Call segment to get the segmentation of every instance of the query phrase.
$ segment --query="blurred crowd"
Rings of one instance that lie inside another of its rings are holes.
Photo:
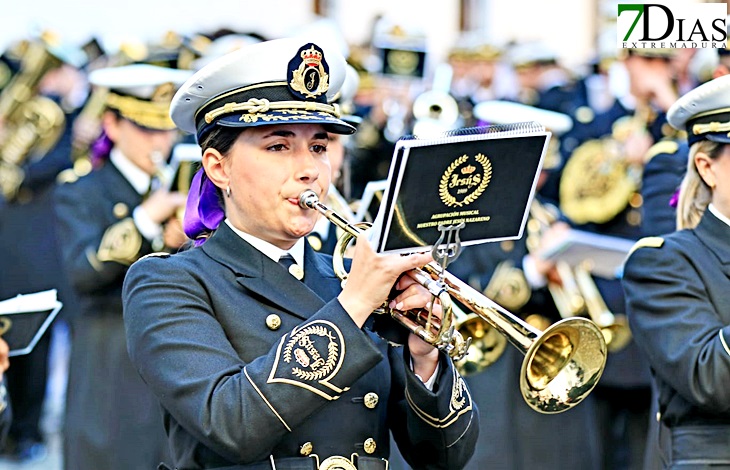
[[[560,295],[586,276],[541,256],[543,248],[569,228],[630,240],[674,231],[673,197],[683,176],[687,159],[685,135],[667,124],[666,111],[683,94],[726,70],[724,50],[603,49],[578,70],[564,67],[557,52],[539,43],[489,44],[473,33],[460,36],[445,58],[431,57],[424,38],[382,18],[365,44],[349,44],[330,29],[314,30],[314,41],[335,41],[353,68],[338,105],[359,129],[353,136],[331,136],[333,178],[330,205],[366,221],[374,219],[382,192],[365,191],[368,184],[386,179],[397,139],[410,134],[423,139],[461,128],[538,121],[554,134],[543,165],[524,238],[472,247],[448,269],[518,315],[543,327],[566,316],[583,315],[596,321],[610,340],[608,365],[594,393],[574,410],[555,416],[537,414],[519,396],[520,353],[509,347],[490,364],[464,374],[482,415],[480,441],[469,469],[574,468],[615,469],[656,468],[650,367],[631,338],[623,315],[625,302],[619,279],[587,273],[588,287],[578,291],[579,305],[561,302]],[[249,31],[217,30],[186,36],[171,32],[160,35],[159,41],[120,44],[108,51],[97,38],[81,46],[70,46],[50,31],[36,37],[20,38],[0,55],[0,289],[0,299],[55,288],[64,307],[56,322],[69,328],[71,353],[63,435],[65,468],[152,468],[165,458],[164,429],[159,410],[126,358],[120,294],[125,269],[140,256],[156,251],[174,252],[187,246],[180,217],[190,180],[166,174],[172,157],[194,141],[194,137],[152,121],[145,122],[109,96],[154,103],[157,98],[139,88],[169,82],[173,88],[206,63],[245,45],[268,39]],[[45,459],[47,442],[40,425],[47,386],[52,327],[28,355],[13,357],[4,378],[13,416],[0,456],[11,461],[34,462]],[[110,213],[96,212],[82,179],[114,163],[115,149],[121,149],[133,163],[135,151],[152,161],[147,186],[141,189],[107,180],[97,198],[109,198]],[[137,81],[97,73],[136,64],[187,72],[155,81],[140,68]],[[317,250],[332,251],[337,230],[326,226],[310,234],[309,243]],[[136,236],[140,245],[122,254]],[[140,220],[138,207],[142,207],[148,230]],[[105,463],[99,454],[113,458],[115,465]],[[337,137],[342,145],[341,155],[334,150]]]

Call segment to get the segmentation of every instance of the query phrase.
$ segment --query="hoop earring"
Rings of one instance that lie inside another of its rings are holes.
[[[231,191],[230,186],[228,186],[225,191],[226,193],[226,195],[229,199],[231,196]]]

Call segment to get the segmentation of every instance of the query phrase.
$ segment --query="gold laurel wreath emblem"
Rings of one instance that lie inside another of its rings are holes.
[[[481,164],[484,170],[484,175],[481,182],[475,190],[460,202],[448,192],[448,182],[453,172],[460,166],[470,158],[465,154],[454,161],[447,169],[440,180],[439,189],[439,195],[443,203],[448,206],[456,206],[460,207],[465,206],[473,202],[480,197],[490,182],[492,174],[492,165],[488,158],[484,155],[480,153],[475,156],[475,160]]]
[[[335,368],[339,354],[339,349],[333,334],[326,328],[322,326],[311,325],[299,331],[291,338],[285,347],[283,353],[284,362],[289,363],[292,361],[292,352],[294,345],[298,343],[302,337],[313,335],[329,338],[327,360],[323,366],[317,371],[306,371],[298,367],[292,367],[292,374],[303,380],[319,380],[325,377]]]

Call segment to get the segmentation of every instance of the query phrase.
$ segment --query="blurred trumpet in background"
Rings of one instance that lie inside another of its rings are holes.
[[[612,313],[606,305],[591,275],[591,261],[587,259],[576,266],[571,266],[566,261],[560,260],[555,262],[554,271],[548,278],[548,289],[561,318],[569,318],[578,316],[590,318],[601,330],[606,341],[609,352],[616,352],[626,347],[631,339],[631,333],[625,315]],[[527,224],[528,237],[527,242],[528,250],[532,253],[537,253],[543,237],[552,226],[558,222],[557,209],[534,200],[530,209],[531,220]],[[536,324],[536,319],[532,318],[531,323]],[[545,324],[550,323],[544,318]]]

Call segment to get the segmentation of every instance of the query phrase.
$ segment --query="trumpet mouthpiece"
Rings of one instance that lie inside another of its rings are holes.
[[[308,208],[313,209],[316,203],[320,201],[316,193],[312,190],[309,189],[302,192],[299,197],[299,206],[304,209]]]

